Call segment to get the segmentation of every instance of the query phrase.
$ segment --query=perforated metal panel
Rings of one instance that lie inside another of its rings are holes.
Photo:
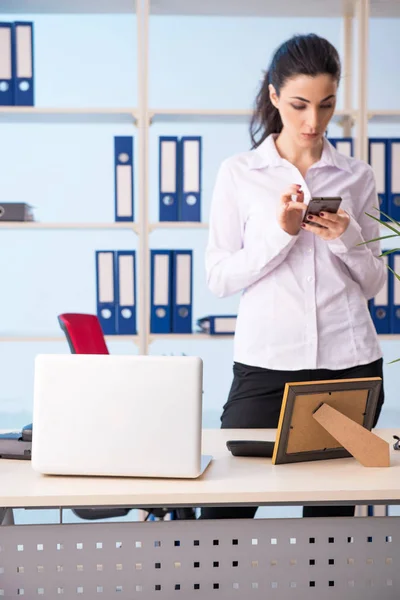
[[[21,526],[5,526],[0,529],[0,597],[11,599],[23,596],[28,598],[101,599],[206,599],[224,600],[260,598],[306,600],[332,598],[350,600],[392,600],[400,598],[400,517],[387,518],[360,518],[199,521]]]

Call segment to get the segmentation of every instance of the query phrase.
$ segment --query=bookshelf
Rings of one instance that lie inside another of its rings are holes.
[[[137,187],[136,223],[5,223],[0,225],[0,229],[41,230],[130,230],[138,236],[137,322],[139,334],[133,338],[141,354],[147,354],[151,343],[160,339],[185,339],[202,340],[212,338],[206,334],[196,333],[185,336],[172,334],[160,336],[150,333],[149,296],[150,269],[149,258],[151,233],[162,229],[207,231],[208,223],[160,222],[149,222],[149,166],[154,157],[150,156],[149,139],[152,125],[166,123],[188,124],[193,123],[222,123],[247,124],[252,112],[247,108],[238,109],[166,108],[149,106],[149,28],[152,16],[166,15],[209,16],[311,17],[339,17],[343,19],[343,81],[343,109],[336,111],[333,122],[342,127],[344,136],[350,136],[355,125],[355,152],[357,157],[367,160],[367,127],[370,122],[400,122],[400,110],[388,110],[370,109],[367,105],[368,39],[369,18],[400,18],[400,2],[396,0],[377,1],[373,0],[303,0],[284,0],[280,3],[272,0],[129,0],[3,0],[0,12],[5,18],[9,14],[31,15],[40,14],[135,14],[137,45],[136,51],[138,99],[135,105],[118,108],[26,107],[0,107],[0,123],[122,123],[131,125],[135,141],[135,152]],[[59,337],[22,337],[2,336],[0,341],[55,340]],[[353,76],[355,69],[358,73],[357,91],[353,99]],[[400,336],[390,335],[380,339],[399,340]],[[112,340],[126,339],[126,336],[110,336]],[[353,36],[354,25],[358,35]]]

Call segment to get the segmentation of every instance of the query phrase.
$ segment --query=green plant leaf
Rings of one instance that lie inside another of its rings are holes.
[[[397,359],[396,359],[392,361],[391,361],[387,364],[390,364],[388,365],[393,364],[397,362],[400,362],[400,358],[399,358]]]
[[[364,213],[368,216],[382,225],[383,225],[398,235],[400,235],[400,231],[396,229],[387,223],[388,222],[383,221],[376,217],[368,213]],[[395,221],[394,220],[395,224],[399,225],[400,224]]]
[[[399,248],[393,248],[395,249],[391,249],[386,251],[379,255],[381,257],[386,256],[392,253],[396,252],[400,250]]]
[[[400,282],[400,275],[399,275],[388,265],[387,264],[387,268],[394,274],[398,281],[399,280]]]
[[[397,234],[391,234],[391,235],[375,238],[371,240],[362,242],[357,244],[357,246],[365,245],[370,243],[372,242],[379,241],[396,237],[398,237]]]
[[[391,222],[400,227],[400,223],[394,219],[389,215],[379,209],[375,207],[380,213],[380,214],[384,216]],[[381,221],[382,224],[385,225],[386,221]]]

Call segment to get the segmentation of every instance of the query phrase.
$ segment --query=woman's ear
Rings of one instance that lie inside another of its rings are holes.
[[[268,85],[270,99],[275,108],[279,109],[279,99],[275,89],[273,85],[271,84]]]

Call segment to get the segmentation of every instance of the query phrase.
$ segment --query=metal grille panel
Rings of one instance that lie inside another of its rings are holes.
[[[4,526],[0,528],[0,598],[36,598],[91,599],[142,600],[162,598],[209,599],[223,600],[261,598],[281,600],[308,600],[326,598],[345,598],[349,600],[392,600],[400,598],[400,517],[386,518],[274,519],[132,523],[97,523],[61,525]]]

